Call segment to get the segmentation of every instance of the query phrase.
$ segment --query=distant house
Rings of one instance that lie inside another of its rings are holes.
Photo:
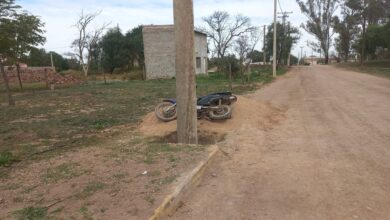
[[[171,78],[176,76],[175,67],[175,57],[176,55],[175,50],[174,29],[174,25],[152,25],[143,27],[143,33],[144,49],[146,73],[146,79],[152,79]],[[198,31],[194,31],[195,35],[195,59],[194,59],[196,70],[196,74],[207,74],[208,65],[207,42],[207,34]]]

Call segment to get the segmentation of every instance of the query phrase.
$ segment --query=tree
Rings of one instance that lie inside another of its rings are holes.
[[[101,35],[108,25],[107,23],[103,24],[102,26],[98,28],[93,31],[89,31],[89,26],[101,12],[86,14],[82,11],[75,25],[78,32],[78,37],[72,44],[72,46],[75,50],[75,54],[78,59],[83,71],[86,77],[88,75],[90,66],[92,57],[91,58],[93,48],[94,48],[98,45]]]
[[[260,51],[256,50],[255,50],[251,52],[249,52],[247,57],[253,61],[251,62],[263,62],[264,60],[264,53]]]
[[[143,39],[142,26],[138,26],[130,31],[125,35],[128,51],[129,60],[130,64],[129,67],[131,68],[135,67],[135,63],[139,63],[137,64],[141,67],[145,66],[144,65],[144,50]]]
[[[27,54],[31,51],[31,49],[38,45],[43,44],[47,39],[42,35],[45,31],[43,30],[44,24],[41,22],[39,17],[24,12],[24,13],[15,15],[15,20],[13,21],[14,25],[13,32],[14,30],[14,37],[11,50],[12,50],[12,54],[10,58],[15,62],[20,88],[23,89],[20,73],[20,62],[26,59]]]
[[[277,58],[276,56],[278,67],[282,62],[283,59],[284,63],[285,64],[286,64],[294,44],[296,44],[300,37],[300,33],[297,27],[292,27],[289,25],[286,27],[281,24],[282,23],[277,23],[277,46],[276,44]],[[267,57],[271,57],[273,54],[273,41],[274,25],[272,24],[268,26],[268,32],[266,36],[266,43],[267,47],[265,52]]]
[[[246,60],[249,58],[249,54],[251,54],[254,50],[260,38],[260,34],[258,29],[253,29],[252,31],[244,35],[241,35],[235,42],[235,50],[239,57],[240,65],[240,74],[242,78],[244,78],[244,74],[247,70],[248,69],[251,62],[252,61]]]
[[[348,60],[352,46],[357,39],[357,36],[359,32],[359,28],[357,27],[358,23],[358,12],[356,9],[349,7],[349,4],[353,4],[354,0],[350,0],[341,5],[341,11],[342,19],[337,16],[334,19],[334,30],[338,33],[338,37],[335,39],[335,43],[336,49],[341,57],[344,58],[345,63]]]
[[[109,29],[106,34],[102,38],[101,45],[103,52],[102,56],[102,60],[103,68],[108,71],[112,74],[116,68],[122,67],[128,63],[128,51],[126,48],[126,40],[119,27],[114,27],[116,28]]]
[[[325,63],[328,64],[329,60],[329,50],[331,45],[331,41],[333,34],[331,31],[333,19],[333,16],[337,8],[338,0],[296,0],[299,5],[302,12],[308,19],[307,23],[301,25],[307,32],[311,34],[319,41],[321,48],[324,53],[325,59]]]
[[[13,21],[15,14],[16,9],[21,7],[15,4],[14,0],[0,0],[0,71],[2,75],[8,97],[8,101],[10,106],[14,106],[15,104],[9,84],[8,78],[5,72],[4,66],[4,62],[6,61],[8,55],[12,53],[11,47],[13,42],[12,34],[13,26]]]
[[[241,15],[237,15],[233,17],[227,12],[220,11],[216,11],[211,15],[202,19],[207,24],[207,28],[201,28],[203,32],[207,33],[208,37],[210,38],[218,58],[223,58],[229,49],[232,45],[235,39],[247,33],[249,33],[256,28],[251,25],[250,18]]]
[[[3,19],[7,19],[7,17],[11,16],[15,13],[16,9],[22,8],[20,6],[15,4],[15,0],[0,0],[0,17],[3,21]]]
[[[367,37],[367,30],[369,25],[374,25],[381,24],[385,23],[388,18],[389,14],[389,8],[390,4],[388,0],[347,0],[346,5],[352,10],[357,10],[357,19],[360,24],[361,32],[359,41],[356,46],[359,47],[360,55],[360,61],[362,65],[366,57],[366,51],[368,46]]]

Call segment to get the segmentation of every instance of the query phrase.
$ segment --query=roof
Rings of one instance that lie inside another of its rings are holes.
[[[156,30],[165,31],[174,31],[174,25],[144,25],[143,27],[143,31],[158,31]],[[194,30],[194,32],[198,34],[207,36],[207,34],[198,30]]]

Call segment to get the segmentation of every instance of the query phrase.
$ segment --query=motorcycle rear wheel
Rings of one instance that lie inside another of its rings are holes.
[[[231,117],[232,112],[232,108],[228,105],[221,105],[216,107],[218,107],[218,109],[212,110],[211,109],[208,115],[211,120],[223,120],[230,119]]]
[[[175,120],[177,117],[177,115],[176,106],[173,106],[174,104],[167,102],[163,102],[159,104],[158,104],[155,109],[155,113],[156,117],[162,121],[167,122]]]

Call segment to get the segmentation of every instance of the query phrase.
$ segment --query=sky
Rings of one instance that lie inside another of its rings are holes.
[[[20,5],[26,10],[35,15],[40,16],[45,25],[47,41],[43,47],[48,51],[54,51],[61,54],[73,51],[70,47],[71,43],[77,36],[77,31],[73,26],[82,10],[87,13],[102,11],[91,27],[97,27],[104,23],[110,22],[112,27],[118,25],[125,32],[139,25],[157,24],[173,24],[173,0],[106,0],[104,1],[92,0],[18,0],[15,2]],[[210,15],[215,11],[225,11],[233,15],[240,14],[250,17],[253,25],[258,26],[269,25],[273,20],[273,0],[193,0],[194,4],[195,27],[204,25],[201,18]],[[288,19],[293,25],[299,27],[300,24],[306,21],[306,17],[301,12],[295,0],[279,0],[278,12],[283,11],[293,12]],[[311,49],[307,47],[307,40],[313,40],[315,39],[301,28],[301,41],[293,48],[293,53],[296,57],[304,45],[303,52],[311,55]],[[263,43],[261,40],[257,47],[261,50]]]

